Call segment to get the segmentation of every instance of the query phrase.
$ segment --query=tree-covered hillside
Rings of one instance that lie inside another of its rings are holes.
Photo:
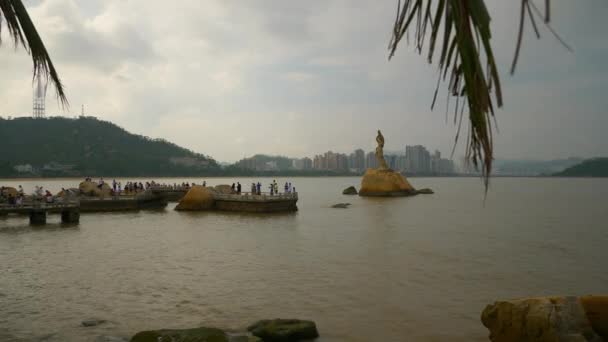
[[[150,176],[209,175],[218,173],[219,167],[212,158],[196,153],[161,139],[154,139],[130,133],[114,124],[91,117],[81,117],[77,119],[58,117],[39,119],[26,117],[8,120],[0,118],[0,177],[35,175],[39,176],[82,175]]]
[[[555,176],[574,177],[608,177],[608,158],[594,158],[586,160],[581,163],[566,169],[564,171],[554,174]]]

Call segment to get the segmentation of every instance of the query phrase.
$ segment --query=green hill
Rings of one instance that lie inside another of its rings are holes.
[[[161,139],[154,139],[130,133],[112,123],[91,117],[81,117],[77,119],[58,117],[39,119],[25,117],[8,120],[0,118],[0,177],[31,176],[180,176],[213,175],[218,173],[220,169],[217,163],[211,158],[191,151]]]
[[[589,159],[582,162],[581,163],[568,168],[561,172],[554,174],[554,176],[575,177],[608,177],[608,158],[592,158],[594,159]]]

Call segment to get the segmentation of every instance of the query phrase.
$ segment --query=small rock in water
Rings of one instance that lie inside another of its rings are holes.
[[[332,208],[340,208],[344,209],[351,205],[350,203],[337,203],[339,204],[335,204],[330,207]]]
[[[106,322],[106,320],[100,319],[86,319],[88,320],[84,320],[80,323],[85,327],[89,327],[96,326],[102,324]]]
[[[415,192],[418,194],[434,194],[434,191],[432,189],[428,188],[423,188],[425,189],[420,189]]]
[[[255,323],[247,328],[253,335],[259,337],[266,342],[294,342],[308,340],[318,338],[319,334],[316,327],[316,324],[312,321],[293,319],[275,319],[273,320],[262,320]]]
[[[358,193],[355,187],[353,186],[351,186],[343,190],[343,194],[346,195],[357,195]]]

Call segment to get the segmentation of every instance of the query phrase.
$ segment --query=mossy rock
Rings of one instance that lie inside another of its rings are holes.
[[[229,339],[226,333],[222,329],[201,327],[200,328],[188,329],[168,329],[148,331],[143,331],[138,333],[131,338],[130,342],[229,342]]]
[[[262,320],[255,323],[247,328],[253,335],[259,337],[266,342],[293,342],[314,339],[320,336],[319,335],[315,323],[311,321],[292,319],[276,319],[272,320]]]

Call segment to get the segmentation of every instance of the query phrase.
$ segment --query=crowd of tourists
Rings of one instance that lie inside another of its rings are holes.
[[[182,190],[188,190],[197,183],[192,182],[172,183],[174,184],[166,183],[160,183],[153,180],[145,182],[137,181],[128,181],[123,186],[122,182],[115,179],[113,179],[111,183],[107,183],[113,196],[117,196],[124,194],[131,194],[145,191],[152,188],[157,189]],[[98,188],[101,190],[107,182],[101,177],[96,183]],[[88,177],[84,179],[87,182],[93,182],[92,178]],[[206,186],[206,181],[203,181],[203,186]]]
[[[0,189],[0,203],[7,203],[5,204],[20,206],[24,204],[26,197],[23,187],[20,184],[17,189],[2,186]],[[43,201],[47,203],[53,203],[61,199],[53,195],[49,190],[45,190],[42,186],[35,186],[34,191],[29,198],[30,200],[38,202]]]
[[[259,182],[255,183],[255,182],[251,184],[250,190],[250,194],[257,195],[262,195],[262,184]],[[269,192],[271,196],[275,195],[279,195],[279,185],[275,179],[269,185]],[[292,186],[291,182],[286,182],[283,188],[284,190],[284,194],[296,193],[296,189]],[[232,184],[231,188],[233,193],[242,194],[242,186],[239,182]]]

